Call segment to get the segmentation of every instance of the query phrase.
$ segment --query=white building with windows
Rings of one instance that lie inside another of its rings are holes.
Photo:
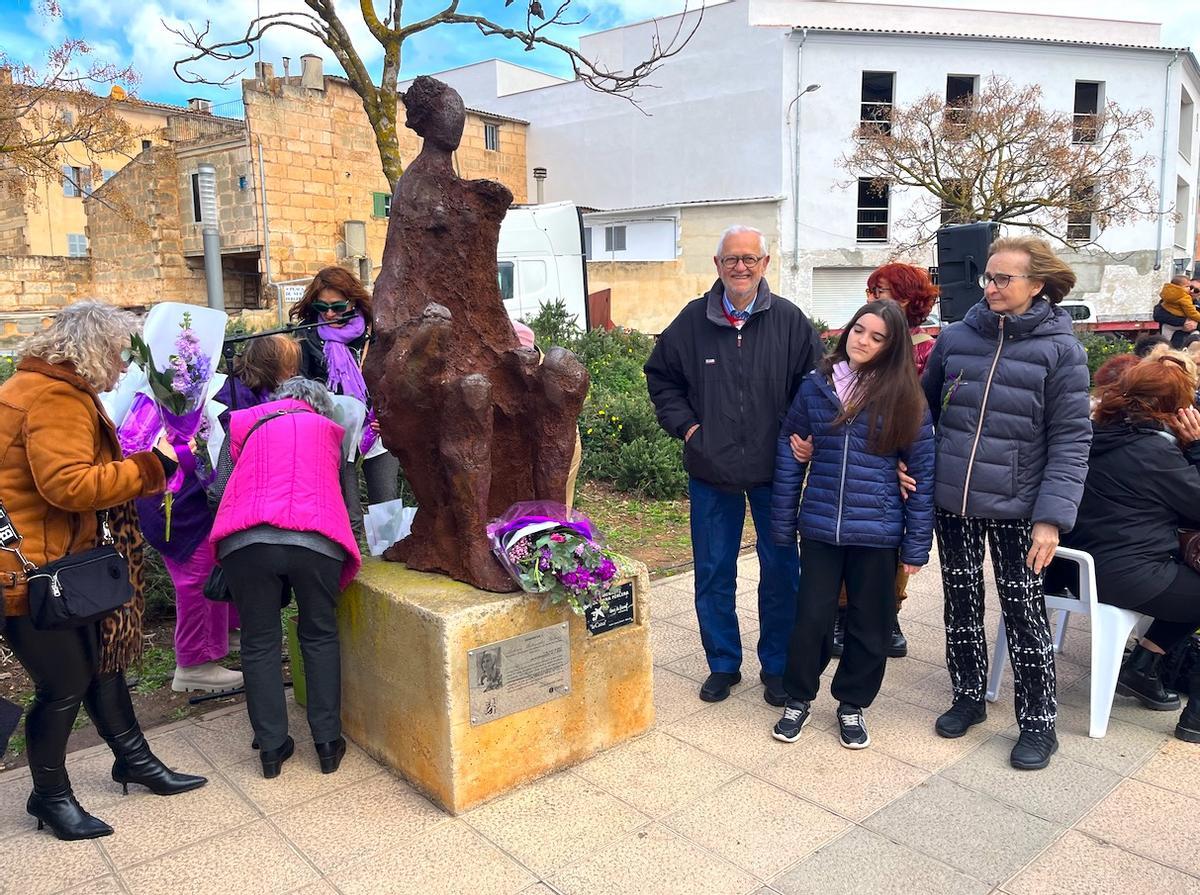
[[[1161,46],[1161,27],[1155,23],[827,0],[729,0],[707,6],[701,26],[685,50],[662,66],[638,97],[641,109],[624,100],[497,60],[440,73],[468,102],[528,121],[528,165],[546,168],[545,201],[571,200],[587,208],[591,289],[611,287],[614,320],[650,331],[662,330],[686,300],[708,288],[715,276],[711,260],[718,234],[730,223],[748,223],[768,233],[772,263],[767,275],[774,288],[831,325],[840,325],[861,302],[867,273],[896,253],[896,225],[922,197],[913,190],[874,190],[840,163],[859,124],[934,92],[950,104],[972,95],[991,74],[1041,86],[1046,105],[1084,117],[1112,99],[1124,109],[1150,108],[1154,122],[1133,149],[1153,158],[1161,215],[1099,234],[1097,250],[1071,256],[1080,278],[1076,296],[1093,301],[1103,320],[1147,318],[1162,282],[1194,262],[1200,159],[1195,103],[1200,94],[1200,67],[1190,50]],[[580,39],[582,52],[618,70],[645,58],[655,36],[664,41],[697,16],[696,12],[606,30]],[[914,263],[933,265],[932,247],[905,257]],[[1074,232],[1094,225],[1084,217],[1062,222]]]

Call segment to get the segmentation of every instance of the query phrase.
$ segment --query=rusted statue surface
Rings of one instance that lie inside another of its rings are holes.
[[[500,297],[497,275],[497,246],[500,224],[513,197],[507,187],[489,180],[464,180],[455,175],[452,156],[462,137],[466,114],[458,92],[433,78],[420,77],[404,95],[408,126],[424,138],[423,148],[398,181],[392,204],[387,239],[373,300],[375,340],[363,370],[378,413],[383,442],[399,459],[419,505],[410,536],[390,547],[384,556],[418,570],[442,572],[481,588],[502,593],[517,587],[492,554],[484,526],[515,502],[535,498],[562,501],[574,448],[577,420],[588,386],[587,372],[571,352],[550,348],[541,364],[535,351],[521,348]]]

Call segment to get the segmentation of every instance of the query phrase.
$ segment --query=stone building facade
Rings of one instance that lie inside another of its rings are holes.
[[[316,57],[306,57],[303,77],[275,78],[270,64],[260,64],[257,78],[243,81],[244,121],[191,115],[170,121],[156,141],[84,199],[89,255],[70,266],[88,271],[73,278],[71,290],[56,285],[56,258],[24,263],[19,285],[0,278],[0,330],[17,315],[50,314],[72,297],[92,295],[135,309],[166,300],[203,304],[206,300],[198,174],[202,164],[215,168],[225,307],[232,310],[274,306],[277,296],[273,284],[307,280],[321,267],[341,263],[370,284],[380,266],[391,197],[371,128],[360,99],[345,79],[323,75]],[[486,177],[506,183],[518,204],[526,200],[525,121],[470,110],[456,164],[463,177]],[[0,202],[0,251],[21,232],[21,220],[7,220]],[[412,131],[399,127],[402,158],[411,160],[420,150],[420,141]],[[139,210],[137,221],[117,211],[117,197]],[[0,336],[0,351],[13,347]],[[0,269],[9,266],[9,258],[0,257]]]

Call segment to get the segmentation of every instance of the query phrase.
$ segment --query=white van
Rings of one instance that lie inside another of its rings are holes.
[[[537,205],[514,206],[508,210],[500,229],[498,248],[498,270],[501,294],[510,317],[514,319],[527,319],[535,316],[543,305],[562,299],[579,328],[586,331],[590,328],[587,298],[588,292],[582,216],[577,206],[570,201]]]

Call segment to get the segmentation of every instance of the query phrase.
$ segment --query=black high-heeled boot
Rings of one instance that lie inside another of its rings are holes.
[[[98,731],[114,753],[115,759],[111,774],[113,780],[121,785],[127,795],[129,783],[143,785],[159,796],[173,795],[199,788],[207,783],[207,777],[180,773],[171,770],[153,754],[136,719],[123,674],[103,676],[92,683],[85,697],[85,703]]]
[[[78,696],[46,703],[36,699],[26,718],[26,733],[33,790],[27,802],[27,812],[38,820],[37,829],[42,830],[46,825],[57,838],[70,841],[102,837],[113,834],[112,827],[85,811],[73,795],[65,765],[66,744],[79,707]]]
[[[56,792],[43,792],[36,788],[27,801],[26,811],[37,820],[37,828],[40,832],[47,825],[53,834],[60,840],[73,841],[96,838],[112,835],[114,831],[112,827],[84,810],[74,796],[63,770],[64,788]]]

